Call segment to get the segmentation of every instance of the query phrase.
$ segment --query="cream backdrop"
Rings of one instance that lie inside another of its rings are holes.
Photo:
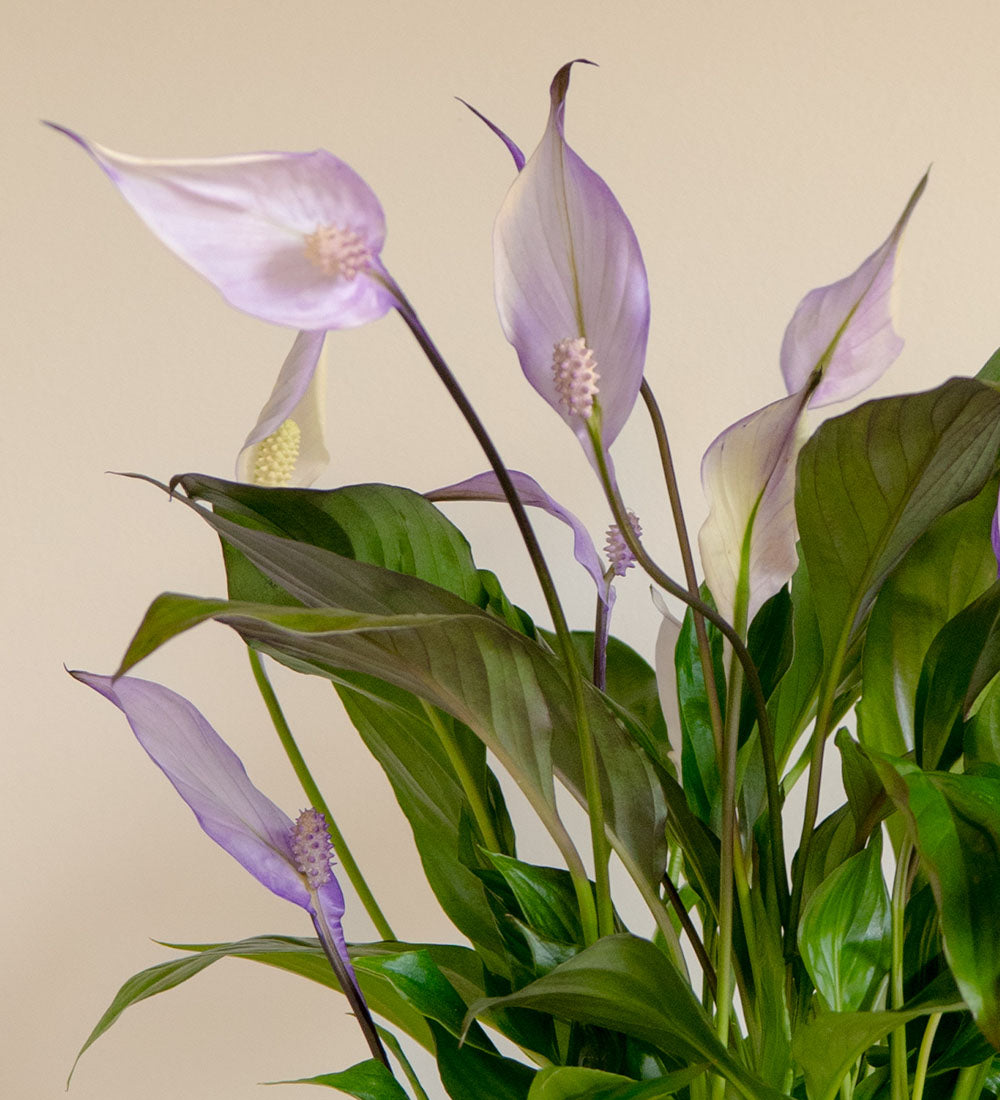
[[[514,171],[501,145],[452,97],[466,97],[531,149],[545,125],[548,80],[566,59],[588,56],[602,67],[575,71],[566,115],[570,141],[616,191],[644,246],[654,310],[647,372],[668,416],[692,525],[705,515],[697,478],[700,455],[719,429],[782,393],[777,360],[782,331],[803,292],[845,275],[884,238],[929,162],[932,180],[904,242],[899,323],[907,348],[875,392],[925,388],[956,372],[974,372],[1000,342],[1000,10],[994,2],[636,2],[378,3],[187,0],[9,0],[4,10],[3,117],[4,312],[3,319],[4,672],[2,960],[0,1095],[16,1100],[59,1096],[76,1051],[124,978],[169,956],[150,939],[201,943],[268,932],[309,934],[305,914],[268,894],[208,840],[135,743],[119,714],[64,674],[62,664],[110,672],[149,600],[164,589],[216,595],[224,584],[212,536],[150,486],[106,475],[128,469],[164,478],[190,468],[226,477],[292,337],[235,311],[153,239],[81,150],[37,122],[50,117],[116,149],[157,157],[326,146],[353,165],[382,198],[390,230],[385,256],[484,415],[509,463],[530,471],[601,533],[608,518],[576,441],[526,384],[498,328],[491,296],[490,225]],[[81,1060],[70,1094],[78,1100],[253,1097],[258,1083],[329,1071],[365,1056],[342,1001],[289,975],[230,960],[132,1011]],[[330,339],[329,440],[333,459],[323,486],[379,479],[427,490],[483,468],[470,437],[400,323],[392,318]],[[275,680],[332,804],[398,933],[412,940],[448,937],[388,788],[320,681]],[[207,625],[172,643],[141,670],[191,697],[238,749],[259,785],[291,811],[303,802],[271,734],[237,639]],[[614,449],[622,481],[660,558],[677,568],[647,426],[637,415]],[[512,595],[538,614],[542,603],[505,513],[492,506],[453,506],[483,564],[498,571]],[[560,529],[538,522],[578,626],[589,625],[592,596]],[[624,583],[614,627],[648,654],[658,621],[642,579]],[[371,938],[372,928],[349,896],[348,938]],[[551,858],[529,837],[527,855]]]

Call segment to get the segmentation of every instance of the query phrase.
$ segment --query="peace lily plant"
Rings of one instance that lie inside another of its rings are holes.
[[[187,946],[124,984],[86,1045],[133,1003],[177,985],[226,955],[277,966],[343,993],[372,1053],[356,1066],[309,1066],[302,1081],[366,1099],[426,1098],[399,1038],[427,1047],[448,1097],[514,1100],[931,1099],[1000,1096],[1000,591],[996,513],[1000,464],[1000,358],[927,392],[861,401],[901,351],[892,311],[898,248],[927,181],[921,180],[886,238],[852,274],[806,294],[789,323],[779,357],[787,394],[720,432],[701,463],[709,513],[694,550],[685,525],[663,419],[643,368],[651,311],[645,267],[633,228],[608,186],[565,142],[564,114],[572,64],[555,74],[545,132],[530,158],[489,120],[514,160],[515,176],[494,224],[495,288],[500,324],[528,381],[577,437],[606,496],[612,522],[602,560],[592,534],[528,473],[509,469],[406,295],[381,260],[386,225],[378,199],[353,169],[325,151],[171,161],[124,156],[63,130],[88,152],[150,229],[239,309],[298,331],[270,398],[239,454],[236,481],[188,473],[164,485],[222,541],[228,597],[158,596],[112,675],[73,674],[116,706],[207,833],[265,886],[308,912],[316,933]],[[380,484],[308,489],[324,469],[322,348],[330,333],[393,312],[403,319],[482,446],[485,469],[431,492]],[[457,944],[410,943],[405,916],[381,911],[288,728],[264,662],[327,678],[387,778],[410,825],[430,887],[455,926]],[[295,822],[252,785],[235,753],[190,702],[131,671],[167,640],[209,619],[226,624],[246,642],[255,681],[303,790],[306,809]],[[668,577],[619,489],[609,449],[641,397],[660,455],[685,575]],[[537,625],[475,561],[466,539],[434,502],[466,499],[505,501],[534,564],[549,620]],[[595,581],[596,600],[572,630],[528,514],[547,512],[572,528],[574,555]],[[660,632],[653,666],[609,632],[616,585],[629,569],[647,575]],[[561,867],[522,861],[496,769],[506,771],[557,846]],[[627,926],[616,907],[607,869],[614,851],[647,906],[649,919]],[[345,944],[339,877],[379,931],[379,942]],[[587,841],[566,829],[556,799],[556,781],[587,809]],[[821,792],[838,760],[847,801],[820,821]],[[785,813],[795,783],[806,785],[804,814]],[[809,410],[850,402],[821,422]]]

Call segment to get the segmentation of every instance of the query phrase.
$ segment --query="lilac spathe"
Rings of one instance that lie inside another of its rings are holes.
[[[593,354],[599,378],[598,407],[601,445],[606,449],[614,441],[632,410],[642,380],[650,313],[647,276],[636,236],[624,212],[607,185],[566,143],[564,132],[565,101],[572,62],[560,69],[551,83],[549,120],[543,138],[513,183],[498,214],[494,229],[495,292],[502,329],[516,351],[526,379],[573,429],[593,462],[594,454],[587,419],[569,412],[559,399],[552,371],[554,347],[562,341],[582,337]]]
[[[303,153],[267,153],[199,159],[146,159],[114,152],[56,124],[49,124],[82,146],[104,171],[147,226],[182,259],[212,283],[233,306],[269,322],[309,331],[357,327],[382,316],[397,303],[381,281],[380,253],[385,239],[385,218],[377,197],[352,168],[325,150]],[[352,277],[327,273],[307,255],[307,239],[318,230],[331,226],[354,235],[372,257],[369,266]]]
[[[238,757],[189,700],[158,684],[132,677],[113,678],[75,670],[70,674],[105,697],[123,712],[140,744],[193,812],[203,830],[270,891],[315,915],[313,896],[333,933],[339,954],[351,969],[341,928],[345,899],[334,875],[312,895],[296,865],[292,844],[294,821],[253,785]]]

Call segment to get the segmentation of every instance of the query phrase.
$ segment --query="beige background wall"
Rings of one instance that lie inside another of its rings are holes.
[[[513,173],[505,151],[452,97],[468,98],[531,149],[545,124],[547,83],[560,63],[582,55],[602,65],[575,73],[568,109],[569,140],[613,187],[637,228],[649,270],[654,312],[648,373],[669,418],[693,524],[704,515],[696,475],[701,453],[720,428],[782,393],[776,358],[784,326],[805,290],[843,276],[882,240],[929,162],[932,182],[906,236],[900,323],[907,349],[877,391],[926,388],[954,372],[974,372],[1000,341],[1000,10],[994,2],[654,3],[505,3],[152,0],[7,1],[2,89],[3,312],[2,316],[3,690],[0,1095],[17,1100],[59,1096],[74,1053],[124,977],[168,956],[149,940],[210,941],[267,932],[308,933],[305,915],[267,894],[205,838],[111,709],[63,674],[62,664],[110,672],[148,601],[162,589],[217,594],[223,583],[212,536],[150,487],[104,475],[110,468],[167,476],[190,468],[226,476],[291,338],[235,311],[152,239],[82,152],[36,121],[51,117],[121,151],[180,156],[327,146],[358,169],[381,197],[390,223],[386,258],[493,428],[508,462],[532,472],[601,531],[607,519],[576,442],[527,386],[497,327],[491,297],[490,224]],[[339,1001],[279,973],[231,961],[131,1013],[82,1060],[71,1093],[79,1100],[250,1097],[262,1081],[330,1071],[364,1055]],[[399,322],[392,318],[330,340],[330,484],[382,479],[427,489],[481,469],[474,446]],[[380,899],[408,938],[447,936],[389,793],[321,684],[277,677],[290,713]],[[190,696],[238,748],[258,784],[291,811],[302,801],[273,741],[236,638],[205,626],[159,653],[143,671]],[[620,474],[659,556],[676,567],[646,426],[636,417],[615,449]],[[479,506],[454,513],[518,600],[537,612],[541,603],[504,515]],[[629,578],[617,610],[617,632],[649,652],[657,623],[641,579]],[[561,531],[543,528],[578,626],[590,622],[590,583],[572,567]],[[356,907],[346,919],[349,938],[372,935]]]

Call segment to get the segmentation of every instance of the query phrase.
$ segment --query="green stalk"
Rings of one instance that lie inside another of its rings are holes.
[[[919,1051],[915,1072],[911,1096],[912,1100],[922,1100],[926,1076],[932,1047],[935,1034],[943,1014],[939,1012],[929,1016]]]
[[[903,970],[904,936],[904,918],[908,887],[909,868],[914,847],[908,837],[901,846],[895,871],[891,901],[891,945],[890,1004],[892,1009],[899,1010],[904,1002],[904,974]],[[895,1029],[890,1036],[890,1055],[892,1100],[906,1100],[908,1078],[907,1069],[906,1030],[904,1025]]]
[[[254,677],[282,746],[311,806],[323,814],[326,820],[335,853],[351,884],[382,939],[394,942],[397,938],[379,907],[332,814],[310,772],[293,736],[263,665],[260,655],[248,645],[248,653]]]
[[[466,761],[459,751],[454,738],[446,728],[436,708],[421,699],[420,701],[429,723],[435,731],[461,785],[483,840],[490,851],[502,854],[501,845],[494,828],[492,818],[482,798],[481,793],[468,768]]]
[[[529,519],[504,463],[478,415],[411,305],[397,284],[386,275],[383,280],[399,301],[397,309],[480,444],[508,502],[531,560],[552,620],[571,695],[580,748],[594,860],[596,908],[589,881],[577,863],[569,867],[581,914],[585,940],[588,944],[614,931],[614,922],[608,866],[610,856],[598,775],[596,750],[587,713],[583,678],[566,619],[554,583]]]
[[[992,1056],[989,1060],[977,1066],[966,1067],[961,1070],[956,1080],[952,1100],[979,1100],[989,1074],[993,1064]]]

